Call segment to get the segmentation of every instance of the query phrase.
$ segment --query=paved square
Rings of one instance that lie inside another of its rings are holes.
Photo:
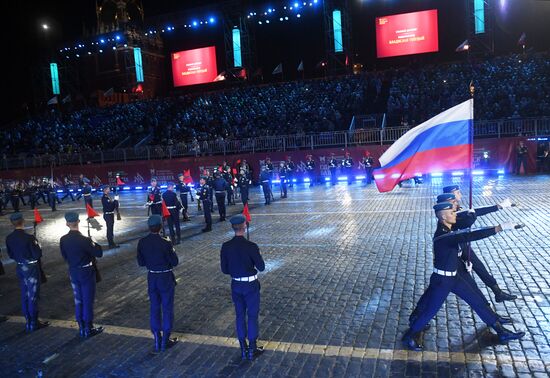
[[[61,259],[58,244],[59,237],[67,232],[62,215],[65,209],[83,209],[83,202],[65,202],[57,213],[41,208],[45,222],[38,226],[38,237],[44,250],[44,268],[50,280],[42,286],[41,317],[52,321],[52,326],[29,335],[24,333],[14,264],[3,256],[7,275],[0,276],[0,314],[7,315],[9,320],[0,324],[0,376],[67,376],[149,376],[352,377],[419,376],[426,377],[465,376],[548,376],[550,369],[550,249],[549,176],[524,177],[475,177],[474,206],[491,205],[510,196],[520,207],[494,213],[478,219],[476,226],[495,225],[509,219],[526,224],[523,230],[502,233],[475,243],[474,247],[502,288],[519,296],[515,302],[495,303],[491,293],[476,276],[476,281],[500,314],[512,316],[515,329],[527,331],[523,340],[496,346],[488,329],[464,302],[451,295],[438,313],[433,327],[424,336],[425,352],[408,352],[401,347],[400,338],[407,327],[410,311],[426,287],[432,270],[431,240],[436,223],[430,206],[443,186],[455,182],[467,186],[463,178],[437,179],[414,188],[399,188],[381,195],[373,185],[367,188],[358,183],[308,187],[299,184],[289,191],[289,197],[264,207],[260,188],[252,189],[250,238],[258,244],[266,262],[266,271],[260,275],[261,286],[260,339],[267,351],[254,362],[240,362],[228,277],[222,274],[219,267],[219,248],[232,234],[228,222],[218,223],[214,213],[214,232],[201,234],[203,223],[195,202],[191,203],[192,222],[183,223],[182,244],[176,247],[180,262],[176,274],[175,330],[182,341],[165,353],[153,356],[145,271],[136,265],[136,241],[146,234],[145,193],[126,193],[121,196],[122,222],[115,224],[115,239],[123,248],[107,251],[98,263],[104,280],[97,287],[95,322],[105,327],[105,333],[83,342],[77,336],[72,297],[66,265]],[[6,215],[0,219],[2,241],[11,229]],[[93,230],[93,237],[106,246],[105,233]],[[242,211],[242,205],[228,207],[228,215]],[[32,212],[24,212],[31,220]]]

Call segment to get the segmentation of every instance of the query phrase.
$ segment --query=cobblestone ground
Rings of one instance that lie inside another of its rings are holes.
[[[122,194],[122,221],[115,226],[115,235],[122,248],[108,252],[98,263],[104,280],[98,284],[95,308],[96,323],[105,326],[105,333],[83,342],[76,335],[71,292],[67,272],[58,250],[58,238],[67,231],[62,218],[63,210],[83,207],[82,202],[65,203],[57,213],[41,210],[45,220],[37,229],[45,253],[44,266],[50,281],[42,287],[41,317],[52,321],[52,326],[29,335],[24,334],[14,264],[4,259],[7,274],[0,277],[0,313],[9,317],[0,326],[0,376],[92,376],[147,376],[354,377],[418,376],[427,377],[464,376],[547,376],[550,372],[550,252],[549,178],[545,176],[518,178],[505,176],[500,178],[475,178],[474,206],[491,205],[509,196],[521,206],[479,218],[478,226],[493,225],[506,220],[516,220],[527,225],[522,231],[506,232],[479,242],[474,246],[502,288],[520,296],[515,302],[493,303],[499,313],[513,317],[515,329],[527,331],[522,341],[499,346],[489,330],[464,302],[451,295],[437,315],[433,328],[424,335],[425,352],[409,352],[402,349],[400,339],[413,306],[426,287],[431,273],[431,239],[435,225],[431,204],[443,186],[461,179],[431,181],[415,188],[399,188],[388,194],[379,194],[373,186],[349,185],[307,187],[302,184],[290,190],[288,198],[264,207],[260,188],[252,191],[250,239],[258,243],[266,261],[266,271],[260,275],[263,295],[260,316],[261,339],[267,351],[254,362],[241,362],[235,338],[233,310],[228,278],[219,271],[220,244],[232,236],[228,223],[215,223],[213,233],[201,234],[202,217],[196,210],[196,202],[192,204],[193,221],[183,224],[183,243],[176,248],[181,264],[176,268],[175,331],[182,342],[163,354],[153,355],[145,272],[136,265],[135,254],[137,239],[145,233],[144,193]],[[0,219],[2,240],[10,229],[6,216]],[[107,244],[103,232],[92,231],[99,243]],[[491,292],[477,279],[482,291],[494,302]],[[242,205],[228,207],[230,215],[242,211]]]

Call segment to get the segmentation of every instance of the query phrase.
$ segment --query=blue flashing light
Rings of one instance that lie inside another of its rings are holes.
[[[100,39],[100,43],[103,43],[101,44],[105,43],[105,40],[104,39]]]
[[[167,185],[161,185],[160,188],[162,189],[166,189],[167,187]]]
[[[121,189],[126,190],[130,190],[131,188],[127,186],[125,186]]]
[[[443,175],[443,173],[439,172],[435,172],[430,175],[433,177],[442,177]]]
[[[363,175],[359,175],[361,176],[356,176],[355,179],[358,180],[363,180],[367,177]]]
[[[336,179],[339,181],[347,181],[348,179],[348,177],[346,176],[340,176]]]
[[[325,177],[325,182],[327,182],[331,180],[331,178],[329,177]]]
[[[462,171],[453,171],[452,174],[452,176],[463,176],[464,174],[464,172]]]
[[[501,175],[505,174],[505,170],[503,169],[498,169],[497,174]]]
[[[298,13],[297,16],[297,18],[300,18],[301,16],[302,15]]]
[[[210,24],[215,23],[215,18],[214,17],[210,17],[209,20],[209,22],[212,23]]]
[[[318,0],[313,0],[313,3],[316,4],[318,3]]]
[[[299,7],[299,3],[295,2],[294,4],[294,8],[298,8]]]
[[[83,190],[81,189],[76,190],[79,192],[80,192]]]
[[[136,186],[135,189],[137,190],[141,190],[144,188],[141,186]]]
[[[195,28],[198,24],[198,22],[197,21],[193,21],[192,24]]]
[[[116,35],[115,38],[118,42],[121,38],[119,35]]]
[[[377,179],[383,179],[385,176],[385,174],[377,174],[375,175],[374,176],[375,181]]]
[[[484,175],[485,171],[484,173],[484,170],[473,170],[472,173],[472,175]]]
[[[61,190],[57,190],[57,193],[62,193],[65,191]]]
[[[305,178],[304,181],[304,183],[309,183],[310,181],[310,179],[309,178]]]
[[[272,183],[279,183],[282,181],[278,179],[274,179],[276,180],[272,180]]]
[[[297,179],[293,179],[292,182],[297,182]]]

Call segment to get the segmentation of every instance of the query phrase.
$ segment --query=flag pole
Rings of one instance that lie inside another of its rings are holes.
[[[470,108],[470,112],[471,126],[469,132],[469,142],[470,146],[469,159],[469,208],[472,209],[473,207],[473,152],[473,147],[474,140],[473,142],[474,126],[474,99],[475,87],[472,79],[469,85],[469,90],[471,99]]]

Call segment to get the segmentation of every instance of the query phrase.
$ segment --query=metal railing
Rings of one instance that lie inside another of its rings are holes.
[[[25,168],[57,166],[64,165],[81,165],[119,161],[169,159],[190,156],[221,155],[231,154],[280,151],[287,151],[335,147],[349,147],[376,144],[380,145],[392,143],[412,128],[412,125],[377,129],[359,129],[348,131],[323,132],[311,134],[302,134],[260,137],[234,140],[226,140],[202,141],[191,143],[180,143],[172,145],[143,146],[139,147],[67,154],[46,155],[31,157],[21,157],[3,158],[1,162],[1,169],[5,170]],[[530,137],[550,135],[550,117],[548,118],[532,118],[486,121],[476,121],[474,128],[474,134],[476,138],[521,136]]]

